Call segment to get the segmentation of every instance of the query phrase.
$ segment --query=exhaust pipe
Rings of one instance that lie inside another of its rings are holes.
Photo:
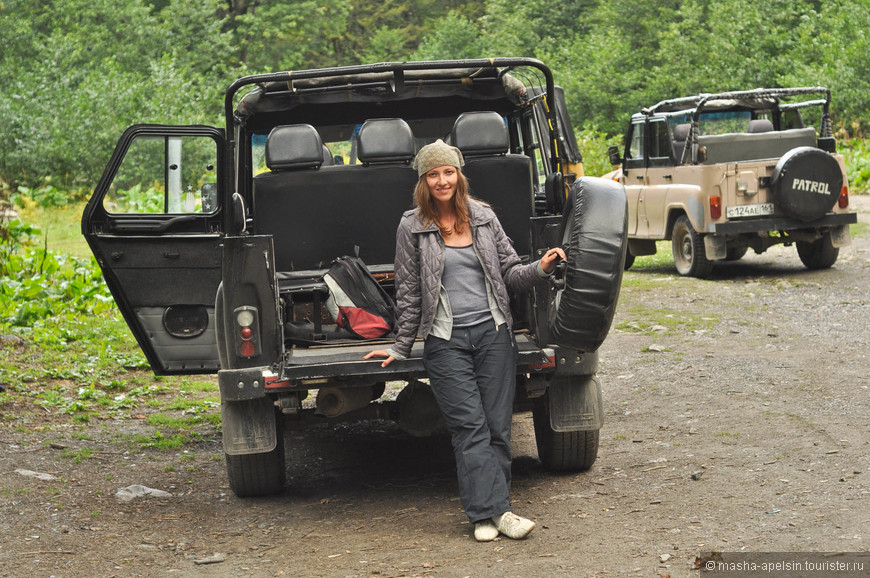
[[[373,385],[365,387],[341,388],[326,388],[318,390],[316,400],[315,415],[331,418],[365,407],[371,401],[376,398]]]

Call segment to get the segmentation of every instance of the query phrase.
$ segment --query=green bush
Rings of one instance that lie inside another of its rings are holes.
[[[591,129],[584,129],[584,130],[576,132],[576,136],[583,160],[585,174],[591,176],[602,176],[614,169],[610,164],[607,149],[611,146],[617,146],[622,149],[622,135],[610,136],[602,132]]]
[[[870,143],[865,139],[854,139],[840,142],[839,151],[844,155],[851,194],[866,194],[870,193]]]
[[[101,272],[94,258],[86,259],[74,258],[35,247],[35,240],[39,234],[39,229],[15,219],[8,221],[0,221],[0,323],[20,327],[30,327],[39,321],[66,312],[100,313],[114,306],[114,302],[103,280]]]

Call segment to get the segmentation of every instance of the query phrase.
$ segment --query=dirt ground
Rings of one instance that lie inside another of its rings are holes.
[[[60,457],[61,447],[5,427],[0,447],[0,575],[7,576],[662,576],[693,576],[696,557],[703,551],[870,551],[870,405],[868,288],[870,284],[870,235],[855,238],[832,270],[805,271],[792,246],[719,266],[708,281],[680,278],[668,267],[627,272],[613,331],[600,352],[606,415],[597,462],[588,473],[553,475],[538,463],[530,413],[514,417],[514,510],[537,521],[538,527],[527,540],[475,543],[458,500],[452,455],[446,437],[415,439],[384,422],[287,433],[288,485],[282,495],[266,499],[237,499],[229,491],[219,439],[180,452],[126,453],[114,440],[137,425],[125,419],[95,429],[89,446],[99,448],[94,458],[78,462]],[[138,483],[170,494],[118,501],[117,490]],[[870,198],[853,198],[863,223],[870,221]],[[41,480],[15,470],[52,474],[59,479]]]

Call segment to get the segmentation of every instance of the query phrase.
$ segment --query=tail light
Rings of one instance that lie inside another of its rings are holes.
[[[845,185],[843,185],[841,191],[838,201],[838,205],[841,209],[845,209],[849,206],[848,191],[848,187]]]
[[[721,196],[709,196],[710,211],[711,219],[719,219],[722,215],[721,200]]]
[[[239,357],[250,358],[260,355],[261,351],[261,342],[258,317],[258,310],[253,307],[243,306],[234,310],[233,316],[235,321],[235,338],[236,352]]]

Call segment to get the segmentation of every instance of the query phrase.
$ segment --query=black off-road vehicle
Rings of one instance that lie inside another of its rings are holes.
[[[231,489],[241,497],[281,492],[285,479],[284,428],[347,420],[389,419],[416,436],[440,429],[441,419],[427,384],[418,342],[410,358],[382,368],[379,360],[362,361],[363,355],[391,340],[361,341],[336,326],[323,307],[330,293],[323,277],[334,259],[347,255],[359,256],[388,294],[394,291],[395,234],[401,214],[410,207],[417,174],[409,165],[419,147],[440,137],[463,150],[472,194],[492,205],[522,258],[534,261],[549,247],[565,245],[569,257],[547,289],[512,296],[519,357],[516,410],[532,410],[540,458],[550,468],[584,470],[594,463],[603,416],[596,350],[609,330],[620,287],[625,249],[626,201],[623,186],[612,181],[584,177],[562,94],[546,65],[532,59],[498,58],[482,60],[394,63],[277,73],[240,78],[227,89],[225,100],[226,127],[135,125],[125,131],[82,217],[82,228],[121,311],[157,375],[217,373],[222,401],[223,440]],[[387,381],[392,391],[404,386],[397,396],[384,395]]]
[[[836,153],[829,112],[831,92],[823,87],[769,88],[699,95],[662,101],[632,116],[622,156],[617,148],[610,151],[612,163],[622,168],[608,176],[625,183],[629,206],[629,251],[626,263],[629,267],[636,256],[655,254],[656,241],[670,239],[676,269],[682,276],[708,277],[716,260],[732,261],[742,258],[749,248],[760,254],[776,244],[796,245],[799,257],[808,269],[830,268],[838,258],[839,248],[850,244],[848,225],[856,222],[856,214],[848,211],[848,187],[843,156]]]

